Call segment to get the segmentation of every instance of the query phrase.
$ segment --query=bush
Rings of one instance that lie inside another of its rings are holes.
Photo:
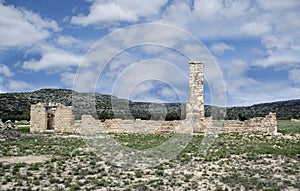
[[[106,111],[103,111],[99,114],[98,115],[99,119],[103,121],[106,119],[110,119],[114,118],[114,117],[113,113],[110,113]]]

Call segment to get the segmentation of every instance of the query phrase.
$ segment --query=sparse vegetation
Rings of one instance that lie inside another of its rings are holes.
[[[298,122],[293,122],[290,120],[279,120],[277,121],[278,125],[278,132],[285,134],[292,134],[290,135],[296,134],[300,134],[300,123]]]
[[[224,134],[218,136],[210,147],[207,153],[203,153],[203,135],[196,135],[178,156],[169,161],[147,169],[128,169],[118,168],[108,163],[114,161],[107,161],[91,151],[80,137],[74,138],[54,134],[42,135],[23,133],[21,139],[2,141],[0,145],[0,158],[31,155],[37,155],[49,156],[45,162],[34,162],[30,164],[22,162],[14,163],[0,162],[0,190],[41,190],[45,189],[56,190],[93,190],[97,189],[120,190],[222,190],[230,189],[237,190],[273,190],[300,189],[299,178],[300,168],[299,164],[300,152],[300,138],[297,125],[284,121],[279,121],[279,130],[289,136],[276,137],[260,135],[244,135],[236,133]],[[173,134],[159,135],[129,135],[113,134],[114,138],[124,145],[137,149],[146,149],[157,146],[170,138]]]
[[[24,93],[4,93],[0,94],[0,118],[4,122],[7,120],[29,120],[30,116],[30,105],[40,102],[49,103],[47,102],[60,103],[67,106],[72,105],[73,96],[79,101],[85,101],[85,99],[95,95],[95,101],[98,118],[102,120],[113,118],[126,118],[126,116],[115,116],[111,106],[112,99],[120,104],[128,104],[128,100],[119,99],[116,97],[108,95],[94,94],[80,94],[70,90],[62,89],[42,89],[37,91]],[[226,119],[239,119],[244,120],[255,117],[263,117],[272,112],[276,113],[278,119],[283,119],[288,120],[292,118],[300,119],[300,99],[295,100],[258,104],[246,107],[230,107],[226,108]],[[151,103],[143,102],[133,102],[129,101],[130,117],[146,120],[152,119],[157,120],[161,119],[161,116],[165,117],[165,120],[176,120],[185,118],[185,103],[169,103],[163,104],[167,111],[163,116],[160,112],[156,113],[150,113],[149,110]],[[214,117],[218,118],[217,110],[221,110],[213,106],[205,105],[205,117],[211,116],[214,112]],[[81,111],[75,111],[76,119],[80,119]],[[128,111],[120,111],[119,113],[128,113]],[[220,119],[223,119],[223,114],[221,112]],[[94,104],[89,107],[94,108]]]

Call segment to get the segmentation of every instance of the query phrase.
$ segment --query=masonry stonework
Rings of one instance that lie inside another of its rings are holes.
[[[137,119],[133,120],[112,119],[101,122],[95,119],[90,115],[82,115],[81,127],[75,129],[74,121],[74,117],[72,113],[72,107],[55,104],[37,104],[31,106],[31,123],[30,132],[46,132],[48,131],[91,134],[98,133],[138,133],[145,134],[168,133],[183,133],[187,134],[198,133],[202,133],[215,134],[215,132],[222,132],[226,133],[230,132],[253,133],[263,133],[275,135],[277,131],[276,113],[271,113],[265,117],[258,117],[244,121],[237,121],[233,120],[223,121],[223,127],[214,127],[212,117],[204,117],[204,99],[203,95],[204,73],[203,63],[192,61],[189,63],[190,75],[189,79],[190,93],[190,98],[186,106],[186,119],[177,121],[166,121],[144,120]]]
[[[204,127],[203,123],[205,119],[204,114],[204,99],[203,94],[204,74],[204,70],[203,63],[202,63],[198,61],[190,61],[189,64],[190,74],[189,81],[190,95],[189,101],[186,105],[186,120],[193,122],[194,125],[193,130],[195,132],[202,132],[204,131]]]
[[[227,133],[231,132],[235,132],[246,133],[246,132],[260,134],[270,134],[272,135],[277,133],[277,124],[276,115],[275,113],[271,113],[264,117],[257,117],[247,120],[243,121],[233,120],[228,120],[224,122],[224,126],[221,130],[221,132]]]
[[[196,61],[189,62],[190,75],[189,79],[190,93],[190,97],[189,101],[186,105],[186,119],[178,121],[161,121],[131,120],[113,119],[102,122],[97,121],[93,117],[86,115],[82,116],[82,131],[86,131],[92,134],[96,132],[115,133],[166,133],[207,133],[220,132],[222,133],[237,132],[246,133],[244,132],[275,134],[277,133],[277,126],[276,115],[275,113],[271,113],[265,117],[254,118],[246,121],[224,121],[222,128],[216,127],[213,126],[213,121],[212,117],[204,117],[204,98],[203,94],[204,74],[204,70],[203,63]]]
[[[60,104],[51,104],[37,103],[39,104],[31,105],[31,115],[30,128],[30,132],[40,132],[38,133],[47,132],[57,132],[62,133],[66,132],[71,133],[75,133],[74,116],[73,117],[72,107],[68,106],[64,106]]]

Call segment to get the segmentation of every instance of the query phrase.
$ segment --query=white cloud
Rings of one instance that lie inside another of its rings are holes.
[[[225,43],[214,43],[210,48],[213,52],[215,54],[219,56],[223,55],[225,51],[230,50],[234,50],[234,47]]]
[[[243,17],[247,16],[248,13],[252,11],[253,10],[248,10],[250,7],[250,1],[248,0],[241,0],[243,1],[237,0],[226,0],[228,1],[223,1],[222,9],[220,10],[220,14],[224,16],[227,19],[232,19],[237,18],[243,16]]]
[[[56,39],[56,43],[62,46],[70,46],[76,43],[80,43],[81,41],[71,36],[67,36],[63,35],[61,36],[60,36]]]
[[[74,83],[74,78],[75,80],[76,75],[75,73],[65,72],[61,74],[61,78],[60,80],[64,85],[68,87],[72,87]]]
[[[0,3],[0,34],[1,38],[0,45],[0,50],[9,48],[27,46],[34,44],[50,36],[50,30],[55,31],[59,31],[60,29],[55,21],[50,19],[42,18],[38,14],[30,12],[30,11],[12,6],[6,6]]]
[[[183,1],[174,1],[173,3],[169,5],[161,16],[161,18],[159,18],[157,22],[162,23],[173,25],[177,27],[182,27],[180,28],[188,29],[188,25],[194,20],[196,20],[196,18],[187,2]]]
[[[30,84],[26,82],[22,81],[19,81],[13,80],[9,82],[8,85],[7,85],[10,90],[15,91],[22,91],[33,88],[34,87]]]
[[[269,49],[276,48],[274,49],[281,51],[279,50],[284,50],[288,48],[292,44],[292,40],[291,36],[285,35],[266,35],[262,37],[262,42],[265,47]]]
[[[272,52],[269,53],[266,58],[258,59],[252,64],[255,66],[266,68],[269,67],[273,67],[281,69],[290,68],[297,66],[300,64],[300,58],[299,51],[290,49],[288,50]]]
[[[146,81],[150,81],[152,80],[159,81],[168,85],[176,90],[182,90],[179,92],[184,92],[185,88],[188,83],[188,77],[178,68],[172,64],[168,63],[164,61],[154,60],[147,60],[134,64],[127,68],[121,73],[119,74],[118,78],[115,82],[112,91],[113,95],[124,98],[129,98],[132,92],[135,88],[135,95],[139,95],[146,91],[147,91],[153,87],[153,84],[146,83],[143,85],[139,85]],[[167,75],[171,73],[173,75]]]
[[[300,28],[300,22],[299,24],[298,19],[300,16],[300,12],[296,10],[299,10],[300,6],[299,8],[294,11],[285,12],[284,14],[277,16],[281,18],[276,20],[275,21],[276,30],[281,33],[285,33],[286,35],[290,35],[294,36],[294,35],[299,38],[300,34],[299,30]]]
[[[296,7],[300,6],[300,4],[299,0],[283,0],[285,1],[279,0],[272,0],[272,2],[264,0],[257,0],[258,3],[261,8],[267,11],[285,11],[296,8]]]
[[[175,87],[169,87],[170,84],[167,82],[154,79],[150,79],[148,80],[142,81],[137,84],[136,85],[136,86],[131,89],[129,99],[135,101],[157,102],[172,102],[177,101],[186,102],[188,97],[188,91],[183,91],[179,89],[181,88]]]
[[[82,59],[82,56],[77,55],[58,48],[48,45],[43,44],[35,47],[27,52],[29,56],[31,53],[40,54],[41,58],[37,60],[37,59],[33,58],[29,60],[24,61],[22,67],[22,68],[27,70],[38,71],[45,70],[49,72],[55,72],[65,70],[71,67],[79,65]]]
[[[300,86],[300,69],[292,69],[294,70],[290,70],[289,73],[288,78],[289,76],[289,78],[292,82],[292,83],[296,84]]]
[[[4,77],[10,77],[14,75],[13,71],[12,73],[10,69],[7,65],[0,64],[0,74],[4,75]]]
[[[222,63],[221,65],[226,85],[226,90],[228,95],[228,102],[227,102],[229,106],[238,105],[243,105],[247,106],[251,105],[255,103],[261,103],[299,98],[300,92],[300,87],[295,87],[287,81],[281,80],[280,81],[275,78],[271,79],[266,78],[262,81],[249,77],[248,74],[250,71],[252,66],[241,60],[233,60],[226,63]],[[298,74],[300,73],[300,69],[294,69],[289,71],[289,79],[296,85],[300,83],[300,79]]]
[[[164,0],[152,0],[150,6],[149,4],[139,0],[133,0],[129,1],[117,0],[109,1],[101,0],[97,0],[92,3],[90,10],[89,15],[84,15],[80,14],[71,18],[71,23],[80,25],[84,26],[101,23],[114,22],[123,22],[121,21],[130,22],[135,22],[142,18],[151,17],[151,16],[159,14],[161,7],[168,1]]]
[[[196,17],[197,15],[200,20],[208,21],[206,20],[214,20],[217,14],[221,9],[222,7],[222,3],[218,0],[208,0],[210,1],[204,0],[195,0],[194,3],[194,10]]]
[[[258,82],[255,80],[251,78],[247,77],[246,73],[249,69],[250,68],[248,64],[245,62],[241,60],[232,60],[231,62],[223,64],[221,66],[223,70],[224,77],[226,82],[226,86],[227,90],[231,89],[229,90],[239,91],[239,88],[247,87],[251,87],[253,85],[257,85]]]
[[[251,23],[247,23],[243,25],[242,25],[239,31],[240,32],[247,35],[252,36],[259,36],[267,33],[271,31],[271,26],[266,22],[249,22]]]
[[[218,0],[212,0],[208,1],[202,0],[195,0],[193,8],[185,1],[174,0],[171,4],[157,21],[162,23],[171,24],[180,27],[182,27],[196,36],[201,39],[211,39],[215,40],[227,38],[234,39],[250,36],[256,36],[271,31],[271,26],[267,20],[260,23],[258,21],[262,15],[262,11],[253,5],[252,1],[248,0],[228,0],[224,1]]]
[[[230,105],[243,105],[248,106],[257,103],[261,103],[277,101],[293,99],[299,99],[300,92],[300,88],[291,86],[288,82],[282,81],[276,81],[271,82],[266,82],[255,85],[239,91],[235,94],[230,96],[229,106]]]

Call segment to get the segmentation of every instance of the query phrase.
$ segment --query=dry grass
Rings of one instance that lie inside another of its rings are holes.
[[[48,160],[29,163],[18,161],[16,163],[0,162],[0,190],[226,190],[272,190],[300,190],[300,137],[292,133],[288,136],[276,137],[257,135],[243,135],[235,133],[221,135],[217,138],[207,154],[201,152],[203,135],[195,135],[187,147],[174,159],[155,167],[146,169],[123,169],[111,165],[91,151],[80,137],[68,136],[23,134],[23,139],[0,142],[0,158],[20,156],[48,156]],[[173,135],[114,135],[119,142],[130,147],[138,149],[146,149],[162,143]]]

